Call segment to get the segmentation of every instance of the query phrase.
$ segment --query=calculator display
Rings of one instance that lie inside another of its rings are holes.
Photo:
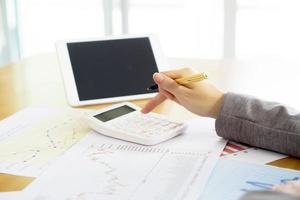
[[[136,110],[126,105],[116,108],[110,110],[99,114],[94,116],[96,118],[103,122],[106,122],[121,116],[135,111]]]

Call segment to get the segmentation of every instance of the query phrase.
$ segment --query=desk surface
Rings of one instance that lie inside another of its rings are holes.
[[[46,55],[42,55],[27,59],[17,63],[6,66],[0,69],[0,120],[30,105],[67,105],[64,93],[64,90],[59,70],[57,58],[54,53]],[[240,63],[236,63],[221,61],[203,61],[199,60],[191,62],[190,66],[197,65],[198,69],[208,72],[212,81],[218,83],[224,90],[233,90],[238,92],[243,91],[247,91],[247,79],[243,78],[242,74],[248,77],[252,74],[244,71],[249,68]],[[7,191],[21,190],[34,180],[32,177],[22,177],[5,174],[0,174],[0,192]],[[174,119],[181,120],[186,120],[196,116],[181,107],[169,101],[167,101],[159,106],[155,111],[169,116]],[[277,166],[300,170],[300,160],[293,158],[286,158],[268,164]],[[277,100],[275,95],[275,100],[288,103],[297,106],[297,101],[293,101],[289,102],[284,99],[277,98]],[[141,100],[132,102],[142,107],[148,100]],[[233,81],[238,82],[239,88],[236,89],[230,86]],[[185,64],[189,62],[173,60],[175,65]],[[85,106],[84,108],[98,108],[106,106],[106,105]],[[265,96],[273,99],[272,93],[266,93],[270,96]],[[273,76],[275,81],[278,77]],[[244,88],[242,80],[244,81]],[[238,75],[236,72],[240,72]]]

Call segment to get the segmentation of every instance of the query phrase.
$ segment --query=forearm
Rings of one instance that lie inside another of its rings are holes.
[[[271,150],[290,155],[300,157],[300,113],[277,103],[267,102],[261,101],[252,97],[230,93],[226,93],[224,99],[224,101],[216,121],[216,130],[218,135],[225,138],[236,141]]]

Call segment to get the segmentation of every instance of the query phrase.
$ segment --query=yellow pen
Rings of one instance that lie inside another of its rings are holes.
[[[187,77],[183,77],[181,78],[175,79],[176,82],[181,85],[185,85],[189,83],[201,81],[207,79],[208,77],[206,73],[198,73]],[[156,84],[153,85],[147,88],[148,91],[158,89],[158,85]]]

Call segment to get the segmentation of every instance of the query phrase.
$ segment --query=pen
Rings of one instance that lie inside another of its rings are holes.
[[[186,77],[175,79],[176,83],[180,84],[181,85],[185,85],[189,83],[196,82],[204,80],[208,78],[207,74],[203,73],[199,73]],[[158,89],[158,85],[156,84],[153,85],[147,88],[148,91]]]

